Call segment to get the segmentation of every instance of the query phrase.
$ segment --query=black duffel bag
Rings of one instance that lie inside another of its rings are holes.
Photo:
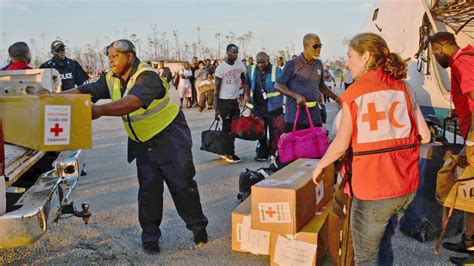
[[[201,135],[201,145],[200,149],[206,151],[217,154],[222,155],[232,154],[234,151],[234,144],[235,136],[229,132],[225,132],[218,128],[219,121],[214,120],[209,129],[202,132]],[[214,129],[211,128],[216,124]]]
[[[240,202],[243,202],[250,194],[251,190],[251,186],[263,180],[268,177],[274,173],[270,168],[260,168],[256,170],[252,170],[246,169],[246,171],[242,172],[241,173],[239,177],[239,193],[237,197]]]

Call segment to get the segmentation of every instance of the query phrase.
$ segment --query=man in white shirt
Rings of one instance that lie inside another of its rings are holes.
[[[239,98],[239,87],[240,83],[245,84],[245,74],[246,68],[241,61],[236,60],[238,56],[238,47],[234,44],[229,44],[226,49],[226,58],[217,68],[215,72],[216,82],[215,98],[216,118],[217,119],[221,118],[223,123],[222,126],[222,130],[229,132],[230,130],[230,125],[233,117],[239,116],[240,112],[238,100]],[[235,163],[241,161],[241,159],[233,153],[222,156],[226,161]]]

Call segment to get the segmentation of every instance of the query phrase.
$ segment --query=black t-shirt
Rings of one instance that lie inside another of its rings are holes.
[[[67,58],[64,61],[62,65],[54,58],[47,61],[40,65],[40,68],[53,68],[57,70],[60,74],[61,81],[62,83],[61,87],[63,91],[70,89],[75,88],[75,85],[79,86],[89,79],[89,77],[78,62],[75,60]]]

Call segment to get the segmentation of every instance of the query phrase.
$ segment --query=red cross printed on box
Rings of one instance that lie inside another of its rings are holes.
[[[264,212],[267,214],[271,219],[275,213],[276,215],[276,211],[272,210],[272,209],[270,206],[267,211]]]
[[[384,111],[380,112],[376,112],[376,107],[374,102],[370,102],[372,103],[368,103],[368,112],[362,115],[362,122],[369,122],[371,131],[378,130],[378,121],[381,120],[386,120],[386,115]]]
[[[60,136],[59,135],[59,133],[63,132],[63,128],[59,127],[59,123],[55,123],[54,129],[53,127],[52,129],[51,127],[50,132],[55,134],[53,135],[56,137]]]

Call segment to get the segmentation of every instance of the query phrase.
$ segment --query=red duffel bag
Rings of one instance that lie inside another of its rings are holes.
[[[257,117],[252,114],[249,116],[244,116],[242,115],[245,109],[245,106],[239,117],[234,117],[232,120],[230,129],[233,134],[238,138],[246,140],[257,140],[265,138],[265,133],[264,122],[262,118]]]

